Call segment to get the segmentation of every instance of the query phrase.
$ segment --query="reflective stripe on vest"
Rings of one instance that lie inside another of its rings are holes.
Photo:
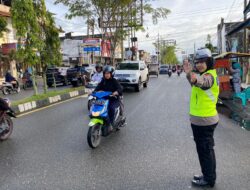
[[[203,75],[207,74],[211,74],[213,76],[214,82],[211,88],[207,90],[202,90],[201,88],[194,86],[192,86],[192,90],[190,104],[190,114],[194,116],[203,117],[209,117],[216,116],[217,114],[216,106],[218,98],[219,92],[219,85],[217,79],[217,75],[216,70],[210,70],[203,74]]]

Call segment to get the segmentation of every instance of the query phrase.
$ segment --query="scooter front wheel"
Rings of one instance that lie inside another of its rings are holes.
[[[101,126],[99,125],[94,125],[96,126],[89,127],[88,133],[87,137],[88,145],[93,149],[97,148],[100,144],[101,142]]]
[[[8,126],[7,127],[5,130],[1,136],[0,134],[0,140],[3,141],[9,138],[13,131],[13,124],[12,120],[9,116],[5,115],[7,116],[3,116],[6,118],[3,118],[2,125],[4,124]]]

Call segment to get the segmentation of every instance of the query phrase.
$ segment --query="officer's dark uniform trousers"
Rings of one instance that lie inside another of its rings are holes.
[[[194,141],[195,141],[198,155],[201,168],[204,178],[207,182],[214,183],[216,179],[216,162],[214,148],[214,139],[213,137],[214,131],[218,123],[213,125],[207,126],[199,126],[192,124],[191,125],[193,131]]]

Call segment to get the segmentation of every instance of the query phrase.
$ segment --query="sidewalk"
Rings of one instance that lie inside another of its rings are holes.
[[[11,101],[15,101],[20,100],[31,96],[35,93],[34,92],[33,88],[28,88],[30,89],[23,90],[22,85],[22,81],[19,81],[20,87],[21,87],[21,91],[17,94],[16,93],[7,95],[3,95],[2,92],[0,92],[0,96],[5,98],[9,98]],[[37,78],[38,87],[38,91],[39,93],[43,93],[43,79],[39,77],[40,78]],[[58,85],[57,88],[57,90],[62,90],[67,88],[71,88],[73,86],[71,85],[66,86]],[[55,88],[53,87],[49,88],[48,87],[48,91],[55,90]]]
[[[243,107],[240,99],[235,99],[237,100],[223,100],[223,104],[231,111],[231,114],[230,114],[233,120],[237,121],[241,126],[248,130],[250,130],[250,102],[248,102],[246,107]]]

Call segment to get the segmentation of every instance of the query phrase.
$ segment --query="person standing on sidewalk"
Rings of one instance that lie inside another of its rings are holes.
[[[184,70],[190,83],[192,87],[192,90],[190,102],[190,120],[197,151],[202,173],[202,175],[195,175],[192,181],[193,186],[208,187],[212,187],[215,185],[216,177],[216,161],[214,149],[214,139],[213,137],[215,128],[218,124],[219,120],[218,114],[216,108],[219,92],[219,88],[218,79],[216,71],[213,67],[214,61],[210,50],[205,48],[197,50],[195,57],[195,69],[197,73],[193,72],[193,70],[189,62],[184,62]]]
[[[241,67],[239,62],[238,64],[238,62],[234,60],[232,64],[228,69],[231,74],[232,74],[233,80],[232,78],[233,88],[235,93],[240,93],[241,91]]]

